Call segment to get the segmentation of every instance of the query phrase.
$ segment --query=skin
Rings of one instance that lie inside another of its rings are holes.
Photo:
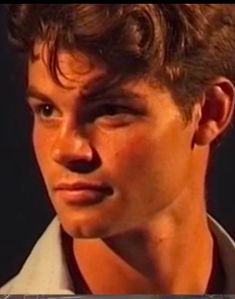
[[[204,182],[210,141],[201,135],[206,131],[199,132],[200,126],[201,108],[199,104],[194,107],[191,121],[186,124],[169,91],[161,86],[154,87],[148,82],[142,79],[130,81],[110,90],[105,94],[100,93],[101,101],[94,95],[87,95],[99,80],[108,75],[106,70],[99,62],[94,63],[83,53],[77,53],[76,57],[63,51],[59,55],[59,65],[65,77],[58,75],[64,87],[60,86],[53,81],[47,67],[47,55],[39,43],[35,48],[38,58],[29,62],[29,104],[34,114],[33,142],[36,155],[51,200],[63,228],[73,239],[73,252],[78,266],[92,292],[98,294],[159,293],[201,293],[205,291],[211,270],[213,242],[208,228],[204,197]],[[75,180],[100,183],[109,187],[110,192],[106,194],[91,194],[92,201],[73,204],[65,199],[64,193],[56,190],[55,186],[62,181],[71,182]],[[198,146],[195,141],[195,136],[203,145]],[[128,97],[120,96],[120,92],[128,94]]]

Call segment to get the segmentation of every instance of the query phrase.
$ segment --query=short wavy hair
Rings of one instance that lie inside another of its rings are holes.
[[[208,84],[219,76],[225,76],[234,83],[235,79],[235,4],[10,4],[8,8],[8,22],[10,39],[17,48],[32,55],[35,42],[44,42],[49,45],[50,52],[49,67],[53,78],[58,81],[57,73],[58,63],[58,53],[60,49],[71,51],[83,51],[91,54],[102,60],[111,71],[123,76],[141,76],[155,79],[161,84],[169,89],[175,101],[189,117],[192,107]]]

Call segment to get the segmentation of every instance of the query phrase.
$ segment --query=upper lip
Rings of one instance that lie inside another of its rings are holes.
[[[102,192],[107,191],[112,189],[106,184],[97,182],[87,182],[77,181],[75,182],[61,182],[57,184],[56,184],[54,189],[57,191],[58,190],[66,190],[70,191],[77,190],[87,190],[104,191]]]

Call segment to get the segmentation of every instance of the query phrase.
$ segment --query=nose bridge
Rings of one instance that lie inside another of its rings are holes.
[[[65,122],[61,127],[55,139],[52,149],[52,156],[55,161],[59,163],[67,163],[67,162],[83,160],[90,161],[92,158],[92,151],[89,140],[83,133],[81,129],[78,128],[78,124],[74,124],[71,122]]]

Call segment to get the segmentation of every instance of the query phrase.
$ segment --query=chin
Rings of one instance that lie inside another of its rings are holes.
[[[105,220],[99,221],[100,220],[94,218],[90,219],[85,219],[84,216],[81,220],[81,217],[59,217],[60,222],[63,229],[67,234],[73,238],[104,238],[111,235],[111,226],[107,224],[103,221]]]

